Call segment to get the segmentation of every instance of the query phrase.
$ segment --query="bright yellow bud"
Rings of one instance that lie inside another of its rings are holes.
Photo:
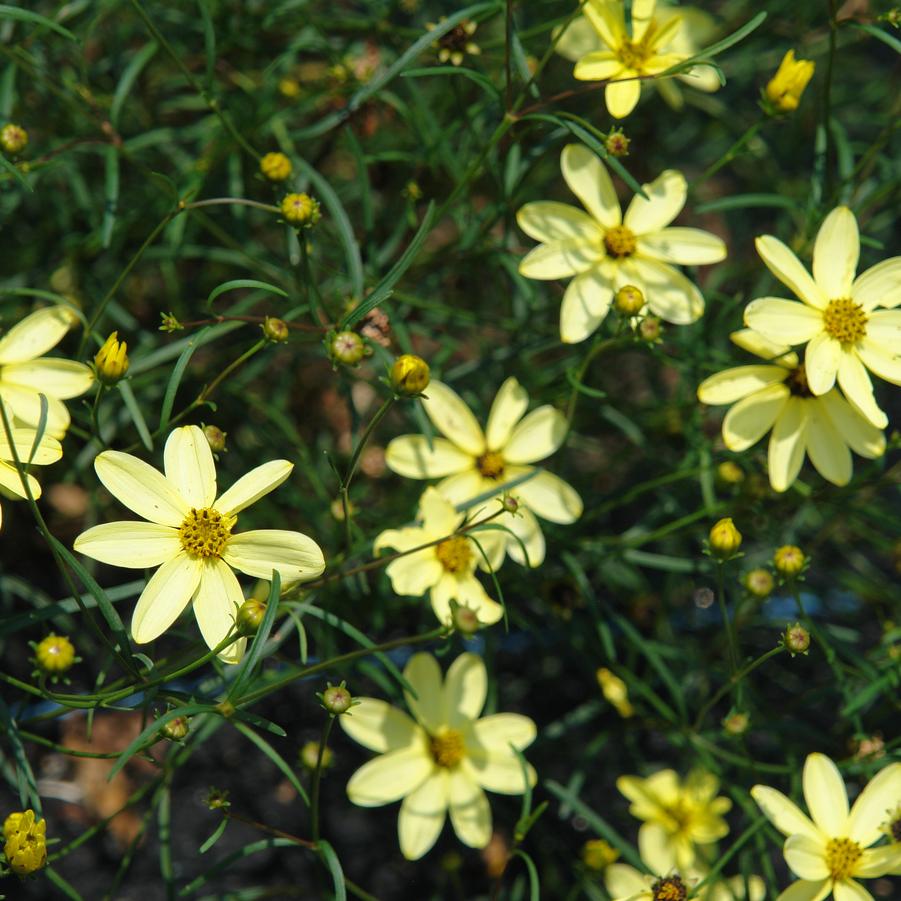
[[[28,141],[28,135],[25,129],[18,125],[13,123],[7,123],[0,131],[0,147],[9,154],[14,155],[21,153],[27,145]]]
[[[597,681],[606,700],[614,706],[621,717],[626,718],[633,716],[634,710],[628,699],[628,690],[626,684],[607,668],[599,668],[596,672]]]
[[[35,648],[35,657],[38,664],[45,672],[57,674],[65,672],[75,663],[75,649],[68,637],[51,634],[44,638]]]
[[[104,383],[110,385],[116,383],[124,377],[129,367],[126,342],[119,342],[117,338],[118,332],[114,330],[94,358],[94,368],[98,379]]]
[[[309,228],[315,225],[321,217],[319,202],[305,193],[291,193],[284,198],[281,204],[281,211],[286,221],[295,226]]]
[[[776,570],[782,575],[786,577],[793,577],[799,575],[803,570],[807,561],[804,553],[799,547],[791,545],[786,545],[777,549],[773,558],[773,563]]]
[[[599,872],[618,859],[620,853],[603,839],[592,839],[584,843],[582,850],[582,860],[587,868]]]
[[[403,354],[396,359],[390,371],[390,380],[392,387],[397,394],[410,397],[421,394],[429,384],[430,378],[430,372],[428,364],[418,356],[410,354]]]
[[[742,536],[735,526],[732,519],[727,517],[719,520],[711,529],[709,535],[710,549],[714,555],[721,559],[727,559],[735,555],[742,543]]]
[[[785,55],[776,73],[765,88],[765,96],[777,111],[783,113],[790,113],[797,109],[801,97],[815,70],[815,62],[808,60],[795,60],[794,50],[789,50]]]
[[[45,840],[46,820],[36,821],[33,810],[29,809],[23,812],[10,814],[4,822],[4,835],[5,841],[4,854],[12,871],[19,876],[25,876],[35,872],[45,866],[47,859],[46,838]]]
[[[292,165],[289,159],[285,154],[278,152],[272,152],[264,155],[260,162],[260,169],[263,175],[269,180],[275,182],[280,182],[284,181],[291,175],[292,169]]]

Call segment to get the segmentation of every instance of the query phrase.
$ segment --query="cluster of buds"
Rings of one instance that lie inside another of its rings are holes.
[[[46,836],[46,820],[37,820],[33,810],[28,809],[22,812],[15,812],[8,815],[4,821],[3,830],[5,843],[4,854],[10,868],[16,875],[23,877],[38,871],[46,865],[47,859]]]
[[[114,331],[108,337],[94,358],[93,363],[95,374],[98,380],[105,385],[110,386],[123,379],[129,369],[129,360],[127,354],[127,343],[118,341],[118,332]]]
[[[438,60],[443,63],[449,62],[454,66],[460,66],[466,55],[476,56],[481,54],[481,48],[471,40],[477,30],[477,23],[469,19],[463,19],[453,28],[440,37],[432,46],[437,53]],[[436,30],[436,24],[430,22],[425,24],[429,31]],[[439,24],[447,20],[445,15],[439,19]]]
[[[389,377],[391,386],[397,396],[406,397],[414,397],[422,394],[429,384],[430,378],[430,370],[428,365],[421,357],[410,354],[403,354],[396,359],[390,370]]]

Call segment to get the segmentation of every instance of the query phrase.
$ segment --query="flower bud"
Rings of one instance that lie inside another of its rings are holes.
[[[334,335],[329,345],[330,355],[334,361],[351,366],[358,364],[366,354],[366,347],[361,337],[355,331],[340,331]]]
[[[663,330],[661,320],[655,316],[647,316],[641,320],[638,326],[638,333],[641,339],[650,344],[660,343]]]
[[[502,497],[502,505],[505,512],[514,514],[519,510],[520,504],[517,498],[512,495],[506,494]]]
[[[799,654],[807,655],[810,644],[810,635],[807,629],[797,622],[793,625],[788,627],[782,637],[782,643],[785,648],[793,657]]]
[[[606,700],[613,705],[621,717],[628,718],[634,715],[634,710],[628,698],[628,690],[625,682],[608,669],[600,667],[596,672],[596,678]]]
[[[622,129],[616,128],[609,133],[604,142],[605,148],[610,155],[614,157],[625,157],[629,155],[630,139],[623,133]]]
[[[18,125],[13,123],[7,123],[0,131],[0,146],[7,154],[14,155],[20,154],[28,144],[28,135],[25,129]]]
[[[4,836],[5,842],[3,852],[10,868],[16,875],[23,877],[31,874],[43,868],[47,861],[46,836],[46,820],[36,820],[34,810],[28,809],[22,812],[16,812],[9,815],[4,822]]]
[[[190,729],[188,717],[180,716],[172,719],[163,724],[160,728],[160,735],[164,738],[171,741],[182,741],[188,734]]]
[[[287,342],[289,335],[289,330],[287,325],[282,319],[266,316],[261,327],[265,338],[269,341],[275,343],[283,343]]]
[[[316,225],[321,217],[320,205],[318,201],[304,193],[291,193],[284,198],[281,204],[281,212],[287,222],[299,228],[310,228]]]
[[[313,771],[316,769],[319,758],[320,743],[316,741],[308,741],[300,748],[299,755],[302,765],[308,770]],[[322,751],[321,769],[325,769],[331,766],[334,761],[334,756],[331,750],[326,746]]]
[[[593,839],[585,842],[581,854],[584,865],[589,869],[600,873],[608,866],[619,858],[619,852],[603,839]]]
[[[127,356],[127,342],[119,342],[117,338],[118,332],[114,331],[108,337],[103,345],[94,357],[94,368],[97,378],[106,385],[113,385],[124,377],[129,367],[129,360]]]
[[[44,672],[56,675],[61,674],[69,670],[76,660],[75,648],[68,637],[50,634],[35,646],[35,654],[36,662]]]
[[[471,608],[460,604],[455,599],[450,600],[451,612],[451,623],[455,631],[465,638],[470,638],[476,634],[485,624],[480,621],[476,612]]]
[[[403,354],[396,359],[390,371],[390,383],[396,394],[406,397],[416,396],[422,393],[428,385],[430,380],[430,372],[428,364],[420,357],[412,354]]]
[[[278,89],[282,96],[288,99],[295,99],[300,96],[301,90],[300,84],[294,78],[284,77],[278,82]]]
[[[637,315],[645,306],[645,299],[641,290],[633,285],[625,285],[616,292],[614,299],[614,304],[616,309],[621,315],[629,317]]]
[[[750,723],[750,717],[746,712],[732,711],[722,721],[723,728],[726,733],[733,736],[740,736],[746,732]]]
[[[239,607],[236,619],[236,627],[240,635],[249,637],[256,634],[264,618],[267,608],[267,604],[261,600],[252,597],[248,599]]]
[[[743,582],[744,586],[751,595],[758,598],[767,598],[771,593],[774,586],[774,580],[772,575],[767,569],[757,568],[748,572],[744,575]]]
[[[353,706],[354,702],[352,696],[346,687],[346,683],[343,681],[337,686],[333,686],[329,683],[327,689],[319,695],[322,705],[331,715],[336,716],[344,714]]]
[[[225,451],[226,445],[226,438],[227,434],[214,425],[205,425],[202,430],[206,438],[210,448],[213,453],[221,453]]]
[[[785,55],[776,73],[766,86],[763,94],[775,113],[790,113],[797,109],[801,96],[814,73],[815,62],[807,60],[795,60],[794,51],[790,49]]]
[[[716,473],[717,478],[722,484],[733,485],[738,484],[744,480],[745,474],[743,470],[733,461],[728,460],[720,463],[717,468]]]
[[[211,787],[208,792],[205,802],[210,810],[227,809],[231,806],[229,799],[229,791],[225,789],[219,789],[215,787]]]
[[[292,170],[292,165],[290,160],[285,154],[278,152],[271,152],[264,155],[260,162],[260,169],[265,178],[273,182],[280,182],[284,181],[290,177]]]
[[[783,576],[787,578],[795,577],[803,572],[807,564],[807,559],[802,551],[799,547],[791,545],[786,545],[777,549],[773,558],[773,563],[776,570]]]
[[[735,526],[731,518],[727,517],[718,521],[711,529],[709,535],[709,545],[711,553],[721,560],[727,560],[736,554],[742,543],[742,536]]]

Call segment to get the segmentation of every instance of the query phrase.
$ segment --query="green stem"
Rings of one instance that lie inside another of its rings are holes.
[[[242,205],[260,209],[277,214],[281,213],[280,207],[243,198],[229,197],[223,197],[219,198],[212,198],[193,202],[185,203],[183,208],[189,210],[218,205]]]
[[[727,609],[725,591],[725,561],[717,561],[717,598],[726,634],[729,651],[730,667],[733,681],[736,677],[739,670],[737,641],[733,625]]]
[[[832,151],[833,140],[830,127],[832,85],[837,42],[837,34],[838,24],[836,19],[837,11],[836,0],[828,0],[829,12],[829,47],[827,59],[823,98],[823,126],[826,144],[825,155],[825,188],[824,195],[828,199],[831,193],[833,181],[833,174],[829,162]]]
[[[313,275],[306,238],[302,231],[298,231],[297,235],[301,254],[301,263],[305,282],[306,298],[309,302],[311,314],[314,324],[319,325],[328,319],[324,313],[322,299]]]
[[[319,811],[320,789],[323,759],[332,727],[334,723],[335,716],[330,714],[323,726],[318,750],[316,767],[314,771],[311,792],[311,832],[314,843],[318,843],[320,837],[319,824]]]
[[[573,379],[574,383],[568,404],[566,416],[568,424],[571,426],[580,394],[579,388],[582,384],[589,367],[595,358],[611,348],[628,343],[632,340],[630,336],[618,336],[609,339],[596,341],[589,350],[583,359]]]
[[[743,148],[748,143],[755,137],[762,127],[764,123],[765,119],[760,119],[751,125],[737,141],[716,161],[707,168],[701,176],[691,182],[690,187],[693,188],[705,181],[734,159]]]

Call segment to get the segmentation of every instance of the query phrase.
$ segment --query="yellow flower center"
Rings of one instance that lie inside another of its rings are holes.
[[[826,846],[826,864],[834,881],[843,881],[854,874],[857,863],[863,855],[863,851],[858,843],[847,838],[835,838],[830,840]]]
[[[471,562],[473,553],[466,538],[462,536],[455,536],[439,543],[435,548],[436,556],[446,571],[455,574],[467,570]]]
[[[430,737],[429,742],[430,752],[436,764],[441,767],[450,769],[458,765],[465,755],[465,745],[462,734],[457,730],[445,729],[436,735]]]
[[[619,59],[625,67],[638,71],[641,71],[644,65],[653,54],[653,49],[648,46],[643,42],[635,42],[625,39],[617,49],[617,54]]]
[[[659,880],[652,885],[652,901],[684,901],[687,897],[687,888],[683,881],[679,875],[675,875]]]
[[[236,517],[226,517],[212,508],[192,509],[179,528],[179,537],[182,547],[190,556],[203,558],[220,557],[231,535],[231,531],[236,521]]]
[[[843,344],[854,344],[866,335],[866,325],[868,318],[861,305],[848,298],[841,298],[830,301],[823,313],[823,323],[825,331],[831,336]]]
[[[809,398],[813,396],[808,384],[805,367],[802,364],[791,370],[786,378],[785,383],[793,396],[804,398]]]
[[[483,477],[495,480],[499,479],[503,476],[505,467],[504,459],[500,453],[494,452],[488,452],[477,458],[476,465],[479,471]]]
[[[635,253],[637,245],[635,236],[631,230],[624,226],[616,226],[606,231],[604,237],[604,244],[607,251],[613,257],[621,258],[629,256]]]

